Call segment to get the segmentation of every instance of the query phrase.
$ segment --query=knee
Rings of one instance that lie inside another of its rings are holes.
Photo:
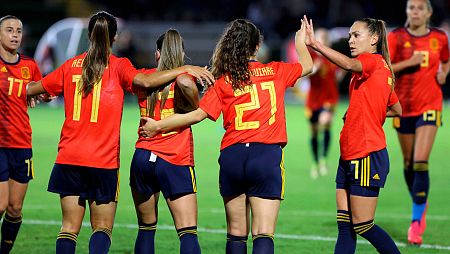
[[[1,216],[6,210],[8,206],[8,200],[0,200],[0,218]]]
[[[7,208],[7,213],[12,217],[17,217],[21,216],[22,212],[23,203],[10,203]]]
[[[248,235],[249,232],[246,226],[247,225],[231,224],[227,226],[229,227],[228,228],[227,233],[231,235],[240,236]]]

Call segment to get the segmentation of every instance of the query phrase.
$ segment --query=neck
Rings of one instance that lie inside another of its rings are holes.
[[[251,56],[249,59],[249,61],[256,61],[256,54],[255,56]]]
[[[17,50],[11,51],[4,49],[6,48],[0,47],[0,55],[3,60],[10,63],[13,63],[17,61],[19,56],[17,52]]]
[[[407,28],[408,32],[412,34],[413,35],[417,36],[421,36],[427,34],[429,31],[429,29],[426,24],[425,25],[414,27],[416,26],[408,26]]]

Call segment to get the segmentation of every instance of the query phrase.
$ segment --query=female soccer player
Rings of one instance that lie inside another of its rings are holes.
[[[401,108],[394,90],[394,76],[390,61],[387,43],[385,25],[383,21],[369,18],[358,20],[351,26],[349,34],[349,43],[352,59],[322,44],[315,39],[312,21],[307,21],[305,16],[307,36],[306,44],[340,67],[353,73],[349,90],[350,99],[349,104],[340,138],[340,146],[341,154],[336,179],[337,220],[339,233],[334,253],[354,253],[356,245],[356,233],[365,238],[381,253],[400,253],[396,245],[389,235],[374,223],[375,212],[380,189],[384,186],[389,170],[389,160],[386,148],[385,136],[382,126],[387,116],[401,115]]]
[[[334,109],[339,97],[337,86],[337,75],[342,78],[342,73],[338,71],[337,67],[320,54],[311,52],[314,63],[313,73],[309,77],[311,83],[306,102],[306,114],[309,119],[311,131],[311,145],[314,162],[310,171],[310,175],[312,179],[316,179],[319,175],[326,175],[328,171],[326,160],[328,153],[331,136],[330,130],[333,117]],[[327,46],[330,45],[327,29],[319,29],[315,32],[318,41]],[[323,132],[323,145],[319,142],[319,138]]]
[[[303,23],[296,35],[296,46],[299,63],[291,64],[280,62],[260,63],[255,60],[261,41],[260,30],[248,20],[236,19],[226,28],[216,47],[212,60],[212,71],[217,80],[213,87],[208,90],[202,99],[198,109],[186,114],[178,114],[157,122],[148,118],[145,134],[151,136],[159,132],[165,132],[199,122],[206,118],[217,120],[221,113],[223,114],[223,126],[226,131],[222,140],[219,162],[220,166],[220,192],[224,200],[227,224],[227,236],[226,253],[246,253],[246,242],[252,220],[251,229],[253,237],[253,253],[274,253],[274,244],[273,240],[280,202],[284,196],[284,173],[283,148],[287,142],[285,119],[284,98],[285,90],[295,84],[296,80],[312,71],[312,60],[305,44],[305,27]]]
[[[17,52],[22,42],[22,22],[15,16],[8,15],[0,18],[0,219],[5,214],[1,228],[1,236],[0,253],[9,253],[12,248],[22,222],[22,208],[29,181],[33,178],[32,146],[31,141],[31,128],[27,108],[26,85],[31,81],[36,81],[42,78],[41,74],[34,60]]]
[[[159,193],[162,192],[171,212],[180,241],[180,253],[200,253],[200,248],[197,237],[197,209],[196,182],[194,169],[193,146],[193,139],[191,129],[187,127],[172,132],[160,134],[150,139],[140,136],[136,144],[136,150],[131,164],[130,183],[138,219],[139,229],[135,245],[135,253],[154,253],[154,239],[157,221],[157,208]],[[140,88],[137,92],[140,109],[142,117],[150,117],[156,120],[163,119],[175,113],[185,113],[198,108],[198,89],[191,76],[182,73],[174,82],[170,82],[157,89],[144,89]],[[155,56],[159,67],[145,71],[149,73],[173,69],[182,66],[184,61],[183,39],[176,30],[170,29],[157,40],[157,49]]]
[[[403,113],[402,117],[394,119],[394,127],[396,128],[403,156],[404,176],[412,201],[412,221],[408,231],[408,243],[422,245],[422,236],[426,227],[426,222],[425,218],[430,184],[429,180],[428,165],[429,158],[438,128],[441,124],[441,116],[443,97],[440,85],[444,85],[450,68],[448,38],[443,31],[429,27],[429,21],[432,14],[432,7],[429,0],[408,0],[406,9],[407,19],[405,27],[398,28],[392,31],[388,37],[393,68],[397,76],[397,80],[395,89],[403,108]]]
[[[60,199],[63,219],[61,231],[58,235],[56,245],[56,253],[75,253],[76,241],[85,212],[87,200],[89,205],[91,225],[93,233],[90,239],[89,248],[90,253],[107,253],[111,242],[111,235],[119,191],[118,184],[119,152],[119,141],[124,91],[131,91],[132,84],[148,87],[155,87],[169,82],[178,75],[187,71],[201,78],[205,78],[210,82],[214,81],[211,74],[202,68],[193,66],[181,67],[171,71],[156,72],[150,75],[139,73],[126,58],[118,58],[110,53],[117,29],[117,23],[115,17],[105,12],[99,12],[90,18],[88,29],[90,43],[88,51],[67,61],[60,67],[40,81],[29,85],[27,92],[29,96],[46,92],[55,96],[64,93],[66,118],[62,130],[58,151],[58,155],[49,182],[48,191],[60,194]]]

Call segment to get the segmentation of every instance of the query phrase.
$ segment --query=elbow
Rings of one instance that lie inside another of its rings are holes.
[[[184,74],[180,75],[176,78],[176,84],[183,90],[192,90],[196,88],[196,85],[192,77],[188,75]]]

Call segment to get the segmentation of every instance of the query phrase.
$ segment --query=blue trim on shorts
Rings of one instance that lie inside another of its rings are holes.
[[[395,117],[393,120],[393,126],[398,133],[405,134],[415,134],[417,128],[427,125],[437,126],[438,127],[442,126],[442,115],[441,111],[437,110],[429,110],[417,116],[403,117]]]
[[[0,182],[4,182],[12,179],[20,183],[25,184],[34,178],[34,166],[32,158],[32,148],[0,148]]]
[[[340,159],[336,176],[336,189],[344,189],[349,190],[351,195],[374,197],[378,196],[379,192],[379,189],[384,187],[389,171],[389,159],[387,149],[385,148],[382,150],[370,153],[369,156],[352,160],[344,160]]]
[[[165,199],[172,199],[197,192],[197,187],[196,182],[195,171],[193,167],[182,165],[175,165],[154,154],[148,150],[136,148],[130,168],[130,187],[144,195],[150,196],[161,191]]]
[[[220,170],[219,175],[219,186],[222,197],[230,197],[244,194],[251,196],[269,199],[284,199],[284,180],[285,182],[284,170],[283,151],[280,145],[276,144],[248,143],[238,143],[225,148],[221,151],[219,159]]]
[[[120,190],[119,185],[119,173],[118,169],[106,169],[72,165],[62,164],[57,164],[55,163],[50,176],[48,187],[48,191],[59,194],[62,196],[78,196],[82,199],[87,200],[92,200],[98,203],[102,203],[117,202]]]

